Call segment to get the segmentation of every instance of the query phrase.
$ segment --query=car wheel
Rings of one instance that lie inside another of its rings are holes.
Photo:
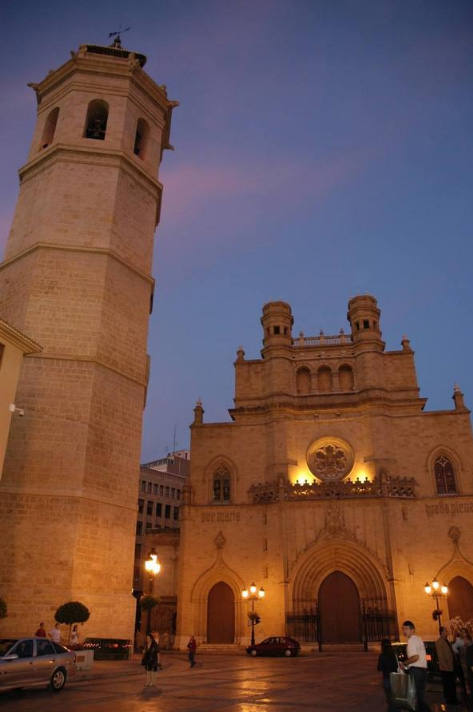
[[[66,682],[66,672],[64,668],[57,668],[54,672],[51,678],[50,683],[51,688],[54,692],[58,692],[62,690]]]
[[[258,656],[257,655],[257,651],[253,649],[252,651],[251,649],[251,655],[254,657]]]
[[[290,649],[286,649],[284,652],[284,654],[286,657],[290,657],[292,655],[292,651]]]

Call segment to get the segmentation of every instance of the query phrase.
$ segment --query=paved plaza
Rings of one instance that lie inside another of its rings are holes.
[[[210,655],[198,656],[198,665],[191,671],[184,656],[173,654],[163,656],[164,669],[159,675],[157,688],[143,688],[144,674],[138,661],[96,663],[93,678],[70,683],[59,695],[45,690],[33,690],[0,694],[0,710],[12,712],[152,712],[301,712],[312,710],[319,712],[382,712],[386,709],[376,670],[377,656],[373,653],[345,653],[333,653],[290,659]],[[442,711],[440,688],[435,685],[430,688],[429,696],[433,712]]]

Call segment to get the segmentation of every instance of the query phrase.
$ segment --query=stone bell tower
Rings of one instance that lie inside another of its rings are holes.
[[[154,234],[159,218],[162,188],[157,176],[163,150],[168,149],[172,108],[178,103],[168,100],[166,88],[155,83],[144,71],[145,56],[122,49],[118,41],[113,47],[82,45],[66,63],[34,85],[38,106],[37,122],[27,163],[20,170],[20,192],[4,261],[0,268],[0,316],[41,344],[42,351],[25,357],[16,400],[26,415],[13,420],[0,489],[0,594],[7,602],[10,616],[2,621],[0,630],[11,634],[32,633],[41,619],[51,625],[56,607],[69,600],[81,600],[92,611],[86,630],[89,635],[131,637],[135,602],[131,595],[142,416],[148,377],[147,334],[154,284],[151,274]]]

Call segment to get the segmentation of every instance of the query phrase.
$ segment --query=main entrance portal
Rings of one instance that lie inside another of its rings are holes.
[[[235,627],[235,616],[234,595],[232,589],[225,583],[221,581],[213,586],[208,595],[207,616],[207,643],[230,644],[234,643]]]
[[[322,638],[324,642],[340,643],[357,642],[361,641],[360,616],[360,600],[357,588],[351,578],[339,571],[335,571],[326,578],[322,583],[319,590],[319,607]]]

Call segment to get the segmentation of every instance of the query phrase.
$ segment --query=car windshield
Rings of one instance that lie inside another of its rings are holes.
[[[0,657],[5,656],[12,647],[17,641],[17,639],[0,639]]]

